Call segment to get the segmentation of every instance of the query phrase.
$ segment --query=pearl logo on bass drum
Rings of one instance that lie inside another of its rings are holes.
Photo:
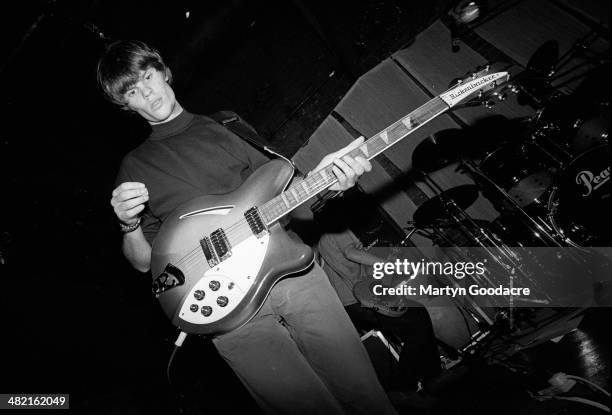
[[[580,171],[576,176],[576,184],[580,185],[581,184],[585,187],[585,192],[581,195],[585,197],[589,196],[592,192],[600,187],[609,180],[610,176],[610,167],[608,167],[595,176],[592,171],[586,170]]]

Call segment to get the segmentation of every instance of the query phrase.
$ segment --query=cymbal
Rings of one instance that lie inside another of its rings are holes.
[[[526,68],[530,75],[538,75],[545,78],[551,76],[552,73],[559,60],[559,43],[555,40],[549,40],[542,44],[532,55],[529,59]]]
[[[452,201],[462,210],[466,209],[474,203],[478,197],[478,188],[476,185],[466,184],[447,189],[440,194],[423,203],[415,212],[413,216],[414,221],[418,227],[423,227],[439,219],[445,219],[449,214],[454,212],[451,209],[455,208],[448,202]]]
[[[444,167],[459,159],[458,155],[460,147],[466,143],[468,138],[467,134],[463,129],[453,128],[439,131],[421,141],[414,150],[412,156],[412,163],[413,167],[425,172],[435,171]]]

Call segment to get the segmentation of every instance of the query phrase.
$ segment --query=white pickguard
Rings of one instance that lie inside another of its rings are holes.
[[[193,324],[208,324],[213,323],[226,316],[238,305],[250,288],[259,272],[264,260],[270,238],[268,233],[260,237],[252,236],[231,249],[233,254],[221,263],[205,272],[201,279],[195,284],[185,298],[179,312],[179,318]],[[218,297],[226,297],[228,301],[227,305],[223,307],[217,304]],[[201,311],[204,306],[212,307],[212,313],[208,316],[204,316]],[[196,300],[195,293],[198,289],[205,293],[203,300]],[[219,290],[213,291],[209,285],[214,281],[218,281],[220,285]],[[193,312],[190,307],[195,304],[198,308]]]

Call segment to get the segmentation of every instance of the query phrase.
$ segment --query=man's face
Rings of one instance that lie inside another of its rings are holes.
[[[159,71],[153,68],[150,68],[145,71],[141,71],[139,81],[124,94],[124,99],[127,107],[136,112],[152,124],[162,123],[170,120],[180,113],[181,107],[177,104],[173,90],[167,82],[165,73]]]

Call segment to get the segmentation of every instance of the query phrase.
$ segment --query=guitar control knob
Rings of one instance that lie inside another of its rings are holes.
[[[228,303],[229,301],[227,297],[225,296],[221,296],[217,298],[217,304],[222,307],[225,307]]]
[[[212,280],[214,281],[210,281],[209,286],[209,288],[213,291],[217,291],[220,287],[220,282],[216,280]]]
[[[194,293],[194,298],[199,301],[203,300],[205,296],[205,294],[204,290],[196,290]]]
[[[201,314],[205,316],[206,317],[210,316],[212,313],[212,308],[209,306],[203,306],[201,309]]]
[[[199,308],[198,305],[194,304],[191,304],[190,307],[190,311],[195,312],[197,312]]]

